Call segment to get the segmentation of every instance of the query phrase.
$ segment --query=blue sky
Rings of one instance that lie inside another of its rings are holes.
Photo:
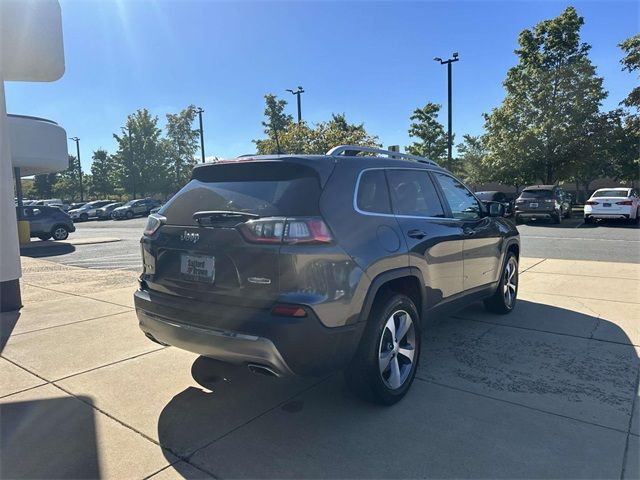
[[[61,0],[67,72],[60,81],[49,83],[6,83],[8,112],[52,118],[65,128],[69,136],[80,136],[83,168],[89,168],[91,152],[100,147],[114,152],[113,132],[119,131],[129,113],[146,106],[164,125],[165,113],[177,112],[190,103],[204,107],[205,153],[225,157],[254,152],[252,139],[261,138],[265,92],[275,93],[289,101],[288,111],[295,116],[295,98],[284,90],[303,85],[303,117],[310,123],[328,119],[332,112],[345,113],[350,121],[361,122],[386,145],[410,143],[407,132],[411,110],[430,101],[445,105],[440,120],[446,123],[446,68],[431,60],[459,50],[461,60],[454,65],[454,130],[459,140],[463,133],[479,134],[482,130],[482,114],[500,104],[504,94],[502,85],[507,69],[516,63],[517,34],[541,20],[556,16],[570,4],[586,19],[581,38],[592,45],[591,58],[609,93],[603,108],[614,108],[638,81],[632,74],[620,71],[618,43],[637,32],[640,19],[638,2],[595,1],[570,3],[558,1],[515,2],[458,1],[440,2],[243,2],[132,0]]]

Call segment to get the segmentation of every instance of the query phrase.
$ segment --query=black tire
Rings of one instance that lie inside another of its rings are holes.
[[[376,300],[369,317],[367,326],[355,355],[344,374],[347,385],[359,397],[367,401],[388,405],[394,404],[403,398],[409,389],[414,379],[420,355],[421,338],[420,317],[413,301],[406,295],[389,292]],[[392,322],[394,330],[405,324],[409,321],[406,333],[397,342],[388,326]],[[385,357],[389,359],[386,367],[381,371],[380,363]],[[412,352],[412,361],[406,354]],[[399,382],[399,386],[394,389],[392,385]]]
[[[514,222],[516,225],[520,224],[524,223],[519,215],[514,215]]]
[[[586,224],[590,224],[594,223],[593,217],[587,216],[585,217],[584,218],[584,223]]]
[[[84,213],[79,216],[80,221],[85,222],[89,220],[89,218],[88,214]]]
[[[131,219],[135,216],[134,215],[132,211],[127,211],[126,213],[126,217],[127,219]]]
[[[51,238],[51,235],[42,235],[37,237],[39,238],[39,239],[43,241],[47,241],[48,240]]]
[[[562,216],[561,212],[554,212],[552,215],[552,222],[555,224],[560,224],[562,221]]]
[[[565,215],[565,218],[569,219],[572,218],[572,208],[570,207],[567,211]]]
[[[518,270],[518,260],[516,256],[513,252],[509,252],[501,271],[500,282],[496,291],[492,296],[484,300],[484,305],[487,310],[493,313],[502,314],[507,314],[512,312],[517,302],[518,280],[519,275]],[[507,296],[507,290],[509,290],[509,296]]]
[[[57,225],[53,227],[51,234],[54,240],[59,241],[63,241],[67,239],[68,237],[69,232],[68,228],[64,225]]]

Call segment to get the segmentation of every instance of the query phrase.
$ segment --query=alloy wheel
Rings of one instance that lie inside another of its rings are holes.
[[[390,316],[385,325],[380,340],[378,361],[380,374],[385,385],[389,388],[395,390],[401,387],[409,377],[413,367],[416,344],[416,333],[415,326],[410,314],[404,310],[397,310]]]
[[[516,297],[517,283],[517,262],[514,257],[510,257],[508,262],[505,268],[504,273],[503,288],[503,292],[505,303],[509,308],[512,308],[515,302]]]
[[[54,231],[53,235],[54,239],[59,240],[63,240],[67,238],[68,234],[66,229],[62,227],[57,227]]]

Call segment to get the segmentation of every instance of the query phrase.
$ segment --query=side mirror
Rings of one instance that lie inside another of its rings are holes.
[[[489,210],[489,216],[494,217],[500,217],[504,216],[505,212],[505,208],[503,204],[496,202],[492,202],[488,204]]]

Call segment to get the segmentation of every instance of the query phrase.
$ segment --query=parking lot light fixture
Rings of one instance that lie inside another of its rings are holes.
[[[79,143],[80,139],[77,137],[73,137],[69,138],[76,143],[77,156],[78,168],[79,180],[80,198],[81,203],[83,200],[83,180],[81,164],[80,155]]]
[[[199,130],[200,134],[201,152],[201,159],[202,163],[205,163],[205,151],[204,146],[203,125],[202,114],[205,110],[200,107],[198,107],[196,111],[197,114],[198,112],[199,118]]]
[[[129,155],[129,161],[131,170],[130,171],[132,179],[132,195],[133,195],[132,199],[136,199],[136,187],[135,174],[134,159],[134,155],[132,147],[132,141],[131,132],[128,127],[121,127],[122,131],[127,133],[128,137]]]
[[[438,62],[442,65],[447,65],[448,81],[448,149],[447,166],[450,171],[452,168],[452,63],[458,61],[459,61],[459,52],[454,52],[451,58],[444,60],[439,57],[434,57],[434,61]]]
[[[299,88],[295,91],[291,89],[286,90],[297,97],[297,119],[298,123],[301,123],[302,119],[301,110],[301,94],[304,93],[304,89],[300,86],[297,87]]]

